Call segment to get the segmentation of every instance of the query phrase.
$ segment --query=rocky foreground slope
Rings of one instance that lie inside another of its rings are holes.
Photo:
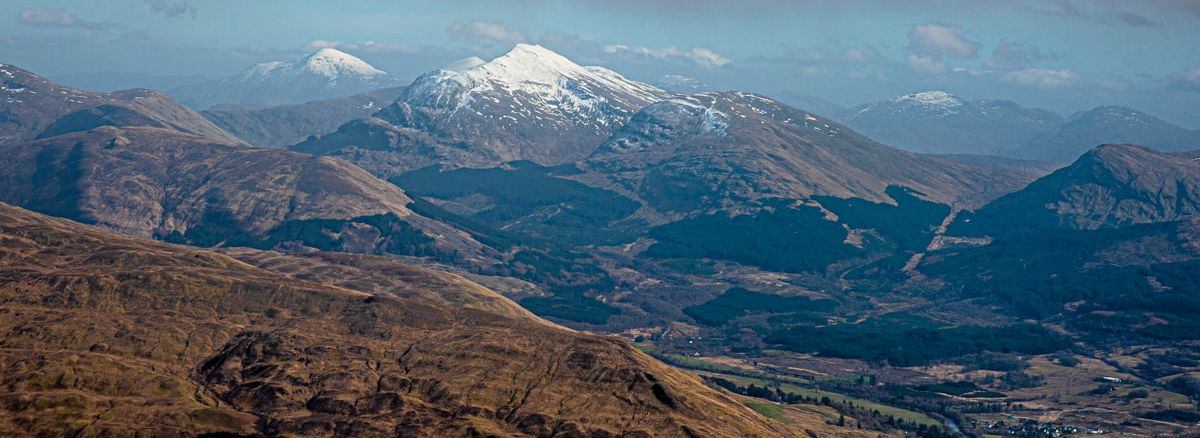
[[[796,434],[617,340],[569,331],[531,318],[496,294],[453,276],[379,260],[407,273],[394,286],[354,289],[350,283],[328,284],[318,274],[306,280],[266,270],[214,252],[137,239],[0,204],[0,388],[0,434],[97,436],[131,433],[154,435],[255,434],[303,436],[671,436],[686,437],[783,436]],[[268,267],[279,262],[276,255],[243,250],[233,255]],[[337,257],[291,261],[344,269]]]

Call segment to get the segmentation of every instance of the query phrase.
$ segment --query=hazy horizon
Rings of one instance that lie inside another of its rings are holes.
[[[916,91],[945,90],[968,98],[1005,99],[1067,115],[1102,105],[1128,105],[1194,130],[1200,124],[1200,2],[1162,1],[1151,5],[1111,0],[991,3],[934,1],[866,2],[849,5],[823,1],[754,1],[735,7],[712,1],[583,2],[525,1],[503,2],[349,2],[344,4],[216,1],[126,0],[110,2],[16,0],[9,23],[0,32],[0,60],[73,84],[103,85],[106,71],[123,74],[115,84],[163,88],[236,73],[257,62],[294,59],[321,47],[337,47],[406,80],[467,56],[494,57],[518,42],[538,43],[585,65],[603,65],[636,80],[652,82],[667,74],[688,76],[716,88],[778,95],[785,92],[816,96],[847,107]]]

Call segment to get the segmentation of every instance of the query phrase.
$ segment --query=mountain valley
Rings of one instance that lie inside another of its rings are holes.
[[[51,436],[497,436],[584,437],[1177,436],[1200,431],[1200,134],[1126,107],[1104,106],[1067,117],[1004,100],[972,99],[934,90],[847,108],[807,95],[721,91],[679,74],[649,85],[603,67],[583,66],[540,44],[518,43],[490,61],[471,56],[407,82],[339,49],[323,48],[296,60],[259,63],[239,75],[161,93],[147,88],[100,93],[66,87],[9,64],[0,69],[0,317],[0,434]]]

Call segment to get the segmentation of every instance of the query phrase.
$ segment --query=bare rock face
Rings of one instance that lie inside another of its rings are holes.
[[[110,93],[95,93],[58,85],[35,74],[11,65],[0,64],[0,146],[11,145],[70,132],[84,131],[100,126],[140,126],[166,128],[203,137],[213,141],[234,145],[245,145],[242,140],[213,124],[199,114],[159,92],[146,89],[123,90]]]
[[[574,332],[515,314],[501,315],[472,306],[474,299],[503,300],[479,287],[460,289],[465,279],[409,267],[411,286],[441,300],[361,291],[324,283],[319,276],[304,280],[249,265],[214,252],[137,239],[0,204],[0,377],[5,389],[0,397],[0,433],[15,435],[117,435],[134,431],[154,435],[240,434],[245,435],[367,436],[793,436],[801,430],[767,420],[725,395],[703,386],[697,379],[662,364],[618,340]],[[245,250],[239,255],[250,260],[274,259]],[[462,307],[443,304],[449,299],[465,303]]]

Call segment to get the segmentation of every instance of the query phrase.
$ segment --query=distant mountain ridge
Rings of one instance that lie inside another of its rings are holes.
[[[59,85],[29,71],[10,65],[0,63],[0,147],[69,132],[84,131],[100,126],[146,126],[172,129],[177,131],[205,137],[215,141],[235,145],[245,144],[242,140],[215,125],[196,112],[178,103],[163,93],[146,89],[135,89],[104,93],[85,91]]]
[[[191,106],[202,109],[218,104],[230,104],[268,106],[304,103],[310,101],[347,96],[375,89],[404,85],[400,80],[354,56],[333,48],[323,48],[301,58],[290,61],[274,61],[255,64],[239,74],[212,81],[180,87],[167,92]]]
[[[1200,130],[1187,130],[1141,111],[1119,106],[1101,106],[1088,111],[1077,113],[1066,120],[1056,129],[1046,132],[1031,140],[1015,154],[1033,159],[1054,162],[1070,162],[1097,146],[1103,144],[1137,144],[1164,152],[1186,151],[1200,149]]]
[[[1101,144],[1138,144],[1164,151],[1200,149],[1200,130],[1187,130],[1140,111],[1118,106],[1102,106],[1064,118],[1050,111],[1026,108],[1011,101],[968,99],[941,91],[927,91],[903,95],[892,99],[858,106],[845,111],[841,117],[848,126],[878,141],[908,150],[924,153],[970,155],[994,155],[1007,158],[1065,164],[1071,162],[1089,150]]]
[[[872,141],[835,122],[756,94],[726,92],[698,94],[665,100],[643,109],[584,161],[588,169],[617,185],[649,195],[654,189],[650,182],[694,189],[711,198],[709,208],[721,205],[728,199],[751,199],[761,197],[803,199],[815,195],[862,198],[879,202],[891,199],[884,192],[890,184],[908,187],[946,204],[971,204],[984,202],[989,191],[1002,189],[1005,178],[962,163],[897,150]],[[697,196],[697,206],[705,203]]]
[[[374,90],[350,96],[314,101],[299,104],[283,105],[264,108],[213,108],[200,113],[209,120],[253,145],[262,147],[283,148],[306,140],[310,137],[334,132],[342,125],[353,120],[369,117],[391,103],[403,93],[406,87],[394,87]]]
[[[1061,122],[1062,117],[1049,111],[1025,108],[1011,101],[966,99],[943,91],[927,91],[907,94],[888,100],[862,105],[846,110],[843,117],[845,123],[857,131],[883,143],[920,153],[998,155],[1019,158],[1010,154],[1039,134],[1051,130]]]

